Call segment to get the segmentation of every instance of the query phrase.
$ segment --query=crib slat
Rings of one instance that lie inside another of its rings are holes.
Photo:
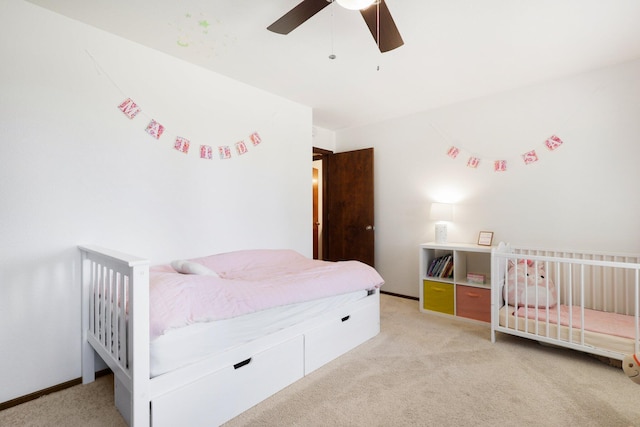
[[[567,303],[569,307],[569,331],[573,330],[573,279],[572,281],[573,273],[573,269],[571,263],[568,270],[568,284],[569,282],[568,291],[568,299]],[[572,342],[572,338],[573,334],[569,333],[569,342]]]
[[[556,276],[555,283],[559,284],[560,282],[560,262],[556,260]],[[556,286],[556,297],[557,295],[556,301],[561,301],[560,296],[560,292],[561,288],[560,286]],[[556,312],[556,325],[560,325],[560,312],[558,309]],[[556,328],[556,339],[559,340],[561,339],[561,330],[560,328]]]
[[[581,263],[580,268],[580,313],[581,319],[580,326],[581,324],[580,333],[580,344],[584,346],[585,330],[585,265]]]
[[[635,273],[635,297],[634,299],[635,303],[634,312],[635,316],[636,336],[636,346],[634,354],[640,353],[640,292],[640,269],[636,269]]]

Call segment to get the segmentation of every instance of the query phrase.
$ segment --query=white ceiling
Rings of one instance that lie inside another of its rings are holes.
[[[313,107],[313,125],[332,130],[337,130],[413,113],[534,83],[590,70],[640,57],[640,0],[386,0],[406,45],[381,55],[360,13],[332,4],[286,36],[269,32],[266,27],[298,4],[297,0],[27,0],[64,15],[292,100]],[[333,52],[337,59],[328,59]]]

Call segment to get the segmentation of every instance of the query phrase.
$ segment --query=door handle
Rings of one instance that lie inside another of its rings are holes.
[[[365,228],[366,231],[370,231],[375,229],[374,226],[370,225],[367,225]]]

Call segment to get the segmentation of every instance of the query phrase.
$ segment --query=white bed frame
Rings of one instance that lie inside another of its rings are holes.
[[[496,332],[509,334],[536,340],[540,342],[573,349],[621,361],[626,354],[638,353],[640,349],[640,257],[634,255],[534,249],[512,247],[503,244],[492,250],[492,284],[491,341],[496,342]],[[536,318],[505,316],[502,288],[505,282],[505,272],[508,261],[516,262],[519,260],[530,260],[539,265],[543,265],[547,274],[556,284],[557,299],[560,304],[577,307],[581,317],[569,326],[556,326],[556,322]],[[585,330],[584,325],[584,309],[597,310],[629,316],[635,318],[635,339],[628,339]]]
[[[80,246],[82,257],[82,366],[83,384],[95,381],[96,364],[101,358],[114,373],[115,391],[115,405],[130,426],[213,426],[222,424],[325,364],[378,334],[380,330],[380,300],[379,289],[360,300],[320,316],[206,358],[165,374],[150,378],[149,349],[149,260],[94,246]]]

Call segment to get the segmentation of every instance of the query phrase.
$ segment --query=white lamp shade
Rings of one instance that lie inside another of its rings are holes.
[[[453,217],[453,205],[444,203],[431,203],[430,218],[437,221],[452,221]]]
[[[339,5],[347,9],[354,10],[359,10],[364,9],[373,4],[375,0],[336,0]]]

